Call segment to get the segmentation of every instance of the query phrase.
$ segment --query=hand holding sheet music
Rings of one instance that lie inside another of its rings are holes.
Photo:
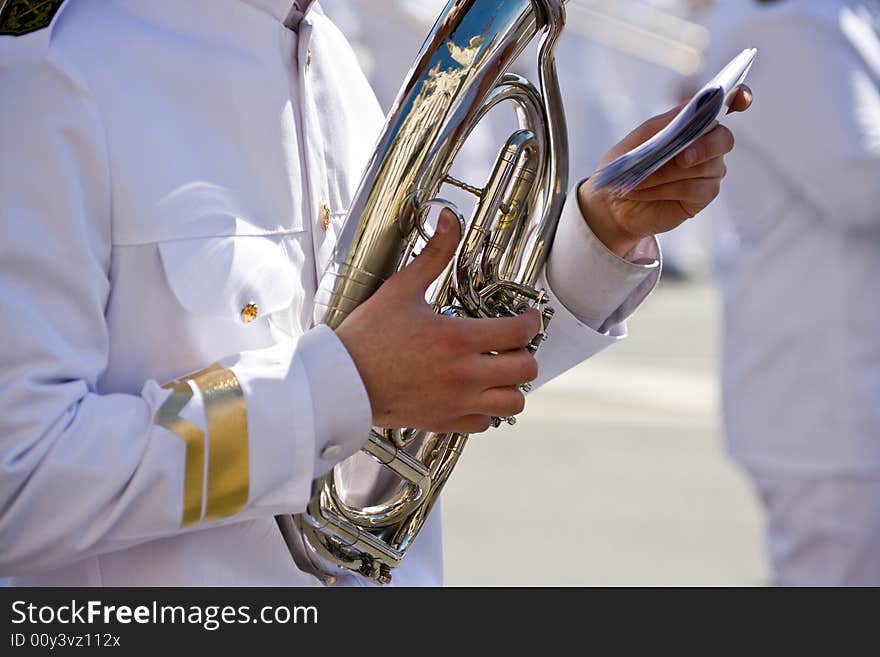
[[[719,74],[701,88],[665,128],[639,146],[615,159],[595,174],[592,180],[594,189],[606,188],[615,193],[623,195],[631,191],[709,130],[728,108],[736,95],[737,87],[742,84],[756,56],[756,49],[746,49],[725,66]]]

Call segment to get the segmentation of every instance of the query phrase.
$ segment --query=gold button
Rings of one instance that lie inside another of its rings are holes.
[[[257,319],[258,313],[258,307],[256,303],[250,302],[242,309],[241,313],[241,317],[244,323],[250,323]]]
[[[320,225],[323,231],[327,231],[330,225],[330,209],[326,202],[322,202],[320,208]]]
[[[310,68],[312,58],[311,49],[307,50],[306,65],[306,70],[307,72]]]

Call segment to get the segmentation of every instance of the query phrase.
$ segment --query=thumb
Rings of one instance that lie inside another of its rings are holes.
[[[741,84],[730,105],[727,113],[740,112],[746,111],[751,105],[753,101],[753,93],[749,86]]]
[[[416,258],[402,271],[401,275],[413,281],[414,284],[425,290],[439,277],[453,257],[460,240],[460,229],[454,214],[445,208],[440,214],[435,232]]]

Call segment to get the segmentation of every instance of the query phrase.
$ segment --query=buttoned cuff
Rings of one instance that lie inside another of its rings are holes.
[[[548,284],[558,301],[581,321],[594,330],[605,332],[609,327],[622,322],[635,311],[657,284],[661,269],[661,255],[658,242],[654,237],[642,239],[623,259],[613,253],[594,235],[582,214],[577,199],[577,186],[565,203],[546,269]]]
[[[304,366],[309,383],[315,432],[314,477],[325,474],[337,463],[356,453],[367,441],[371,428],[372,412],[367,393],[356,367],[347,350],[334,332],[328,326],[320,325],[300,337],[298,353]]]

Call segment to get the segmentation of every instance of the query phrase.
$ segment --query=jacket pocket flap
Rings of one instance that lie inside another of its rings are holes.
[[[223,236],[162,242],[158,245],[161,260],[171,289],[183,307],[192,313],[217,316],[240,322],[248,322],[289,307],[293,299],[295,274],[293,267],[282,246],[271,238],[255,236]]]

